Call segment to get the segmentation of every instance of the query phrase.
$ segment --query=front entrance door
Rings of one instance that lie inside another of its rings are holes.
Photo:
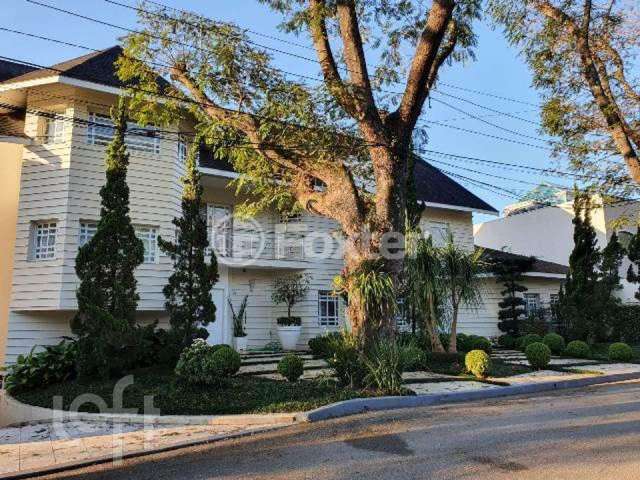
[[[216,320],[205,327],[209,333],[209,337],[207,338],[207,342],[212,345],[217,344],[221,344],[225,342],[225,336],[224,334],[226,325],[225,318],[224,289],[220,288],[214,288],[212,291],[213,300],[216,307]]]

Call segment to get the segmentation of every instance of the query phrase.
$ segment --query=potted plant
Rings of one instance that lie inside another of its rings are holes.
[[[246,294],[242,301],[237,313],[236,312],[230,299],[227,300],[230,307],[233,319],[233,324],[234,346],[237,351],[241,352],[247,350],[247,334],[245,330],[246,318],[246,310],[248,298]]]
[[[309,279],[307,274],[297,274],[276,279],[274,283],[274,290],[272,294],[272,300],[277,304],[285,303],[287,306],[287,316],[277,318],[277,330],[280,341],[284,350],[295,350],[301,333],[301,317],[291,316],[291,312],[294,305],[304,298],[309,288]]]

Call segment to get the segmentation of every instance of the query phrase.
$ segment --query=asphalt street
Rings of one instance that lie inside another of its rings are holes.
[[[128,460],[120,466],[102,465],[49,477],[90,480],[115,479],[270,479],[365,479],[372,480],[395,479],[546,479],[614,480],[640,479],[640,382],[629,382],[546,394],[439,407],[430,407],[362,415],[314,424],[299,425],[267,434]]]

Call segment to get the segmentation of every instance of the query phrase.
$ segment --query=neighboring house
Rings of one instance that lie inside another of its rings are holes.
[[[75,294],[78,281],[73,268],[78,247],[93,236],[99,215],[99,190],[104,182],[104,153],[112,134],[108,112],[121,90],[112,65],[122,50],[116,47],[40,70],[16,72],[4,64],[7,77],[0,85],[0,125],[9,124],[0,138],[2,208],[1,235],[3,254],[0,297],[0,340],[6,339],[6,363],[37,345],[53,344],[70,333],[69,322],[77,306]],[[301,348],[313,336],[343,327],[345,306],[332,292],[332,280],[343,267],[340,250],[340,236],[337,224],[326,218],[306,214],[287,219],[269,211],[250,221],[233,218],[234,206],[242,202],[228,185],[237,175],[228,163],[215,159],[203,148],[199,157],[211,243],[218,256],[220,279],[212,291],[217,309],[217,320],[209,326],[211,343],[231,342],[231,317],[227,299],[237,305],[248,294],[247,327],[249,347],[260,347],[277,338],[275,320],[285,312],[285,306],[274,306],[271,297],[273,278],[302,270],[310,275],[312,285],[305,300],[296,306],[295,314],[302,317]],[[187,146],[178,135],[160,135],[151,128],[138,127],[127,136],[131,157],[128,177],[132,221],[145,247],[144,263],[137,269],[140,321],[167,321],[162,290],[172,269],[171,260],[158,249],[157,237],[172,238],[175,232],[171,220],[180,213],[181,181]],[[415,169],[418,198],[426,208],[420,222],[424,232],[442,243],[451,231],[456,243],[473,250],[472,212],[498,214],[494,208],[427,163],[419,162]],[[460,331],[488,335],[497,335],[497,304],[500,288],[491,277],[485,280],[487,301],[476,309],[469,309],[461,313]],[[541,272],[531,280],[532,290],[546,298],[558,289],[558,274]]]
[[[535,189],[519,202],[505,207],[504,216],[473,226],[476,245],[497,249],[503,249],[518,254],[535,256],[540,259],[567,265],[574,246],[572,221],[574,217],[572,191],[543,185]],[[602,196],[594,195],[592,201],[591,220],[596,232],[598,247],[604,248],[615,230],[624,246],[630,235],[635,232],[635,227],[640,209],[640,201],[615,201],[603,202]],[[629,264],[625,258],[620,271],[623,289],[619,293],[624,302],[635,302],[634,294],[638,286],[626,282],[626,274]]]

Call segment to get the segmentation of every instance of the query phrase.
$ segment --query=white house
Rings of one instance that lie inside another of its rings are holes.
[[[572,191],[543,185],[533,191],[521,201],[505,207],[503,217],[474,225],[474,237],[477,245],[497,249],[505,248],[510,252],[526,255],[533,255],[540,259],[567,265],[574,246],[572,221],[574,216]],[[604,248],[615,230],[619,234],[621,243],[625,243],[636,228],[636,220],[640,211],[640,201],[604,201],[600,195],[594,195],[592,202],[591,220],[595,230],[599,247]],[[625,259],[621,268],[622,290],[619,294],[625,303],[635,301],[634,296],[637,286],[626,282],[626,273],[629,261]]]
[[[0,264],[0,359],[10,362],[36,345],[54,344],[70,333],[69,322],[77,307],[75,293],[78,282],[73,266],[78,248],[94,234],[99,213],[99,190],[104,182],[104,152],[112,134],[108,112],[121,90],[112,65],[122,50],[117,47],[63,62],[48,69],[35,70],[0,61],[0,122],[0,197],[3,213],[0,223],[0,244],[4,252]],[[271,211],[246,222],[233,217],[234,206],[242,201],[227,184],[237,175],[228,163],[215,159],[204,149],[200,156],[211,241],[218,256],[220,279],[212,292],[217,308],[217,320],[209,327],[211,343],[230,342],[232,333],[228,300],[236,305],[248,294],[247,326],[249,347],[260,347],[276,339],[275,320],[284,313],[284,306],[274,306],[270,296],[274,277],[303,270],[311,277],[311,288],[305,300],[296,307],[295,314],[302,317],[301,347],[314,335],[339,328],[345,320],[342,302],[332,294],[332,279],[342,268],[338,227],[329,219],[309,214],[287,219]],[[160,135],[152,129],[139,127],[127,137],[131,160],[128,177],[132,220],[145,247],[145,262],[136,271],[140,296],[138,320],[167,322],[162,290],[172,269],[171,261],[158,250],[157,236],[169,238],[175,234],[171,220],[180,213],[181,183],[186,146],[179,136]],[[420,162],[416,167],[416,183],[420,200],[426,207],[421,222],[423,230],[441,242],[450,230],[458,244],[474,249],[472,218],[474,212],[497,214],[495,209],[429,164]],[[497,303],[500,289],[493,279],[487,279],[485,301],[480,307],[463,312],[460,330],[486,335],[497,335]],[[549,302],[558,288],[562,266],[546,267],[530,276],[531,292],[542,296],[541,302]]]

